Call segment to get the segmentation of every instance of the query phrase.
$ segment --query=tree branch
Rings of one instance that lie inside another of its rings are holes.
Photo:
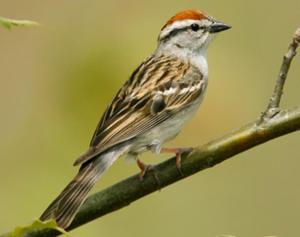
[[[72,224],[67,230],[70,230],[102,216],[126,206],[135,201],[149,194],[200,171],[214,166],[244,151],[278,137],[300,130],[300,107],[284,110],[279,110],[279,105],[286,77],[292,60],[295,55],[300,39],[300,27],[296,32],[290,45],[287,53],[284,57],[283,61],[274,91],[266,111],[255,121],[239,129],[211,142],[196,148],[190,154],[182,156],[182,175],[176,167],[174,157],[155,166],[152,170],[148,172],[143,181],[141,182],[138,174],[128,178],[89,197],[83,205]],[[49,229],[33,230],[27,233],[27,237],[49,237],[58,235],[59,232]],[[8,234],[1,237],[10,236]]]
[[[295,32],[286,54],[284,55],[283,60],[278,77],[276,83],[274,90],[266,110],[262,113],[261,120],[261,122],[270,118],[280,111],[279,107],[282,95],[285,82],[291,63],[293,59],[296,54],[296,50],[300,42],[300,26]]]

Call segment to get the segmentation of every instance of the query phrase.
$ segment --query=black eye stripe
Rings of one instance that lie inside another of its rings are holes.
[[[186,27],[174,29],[171,31],[161,39],[161,40],[165,41],[169,39],[171,37],[183,31],[185,31],[191,28],[190,27],[189,25],[188,27]]]
[[[171,31],[165,36],[160,40],[165,41],[167,40],[171,37],[179,33],[184,31],[191,30],[191,26],[192,25],[188,26],[180,28],[174,29]],[[196,25],[199,27],[198,30],[205,30],[206,28],[207,27],[201,26],[200,26],[197,24],[195,24]],[[193,28],[192,30],[194,31]],[[193,24],[191,24],[193,25],[195,25]]]

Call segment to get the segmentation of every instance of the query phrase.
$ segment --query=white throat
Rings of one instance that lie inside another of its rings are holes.
[[[168,55],[176,57],[182,60],[190,63],[199,69],[205,78],[209,77],[208,76],[208,66],[206,53],[207,51],[207,47],[197,51],[192,51],[188,49],[182,48],[178,48],[178,47],[171,44],[160,44],[156,50],[155,53],[157,55]]]

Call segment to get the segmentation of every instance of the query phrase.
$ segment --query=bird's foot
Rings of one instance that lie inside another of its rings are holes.
[[[147,172],[153,168],[153,166],[151,165],[146,164],[141,161],[142,160],[137,159],[136,162],[137,160],[137,164],[141,171],[139,177],[142,182],[144,178],[144,177]]]
[[[194,149],[192,148],[162,148],[161,151],[163,153],[172,153],[176,155],[176,166],[181,175],[183,176],[183,173],[181,167],[181,158],[182,154],[189,153]]]

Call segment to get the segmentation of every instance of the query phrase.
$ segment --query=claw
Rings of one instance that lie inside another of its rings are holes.
[[[144,163],[138,159],[137,160],[137,164],[141,171],[139,177],[141,181],[143,181],[145,174],[146,176],[147,171],[151,170],[153,167],[152,165],[148,165]]]

